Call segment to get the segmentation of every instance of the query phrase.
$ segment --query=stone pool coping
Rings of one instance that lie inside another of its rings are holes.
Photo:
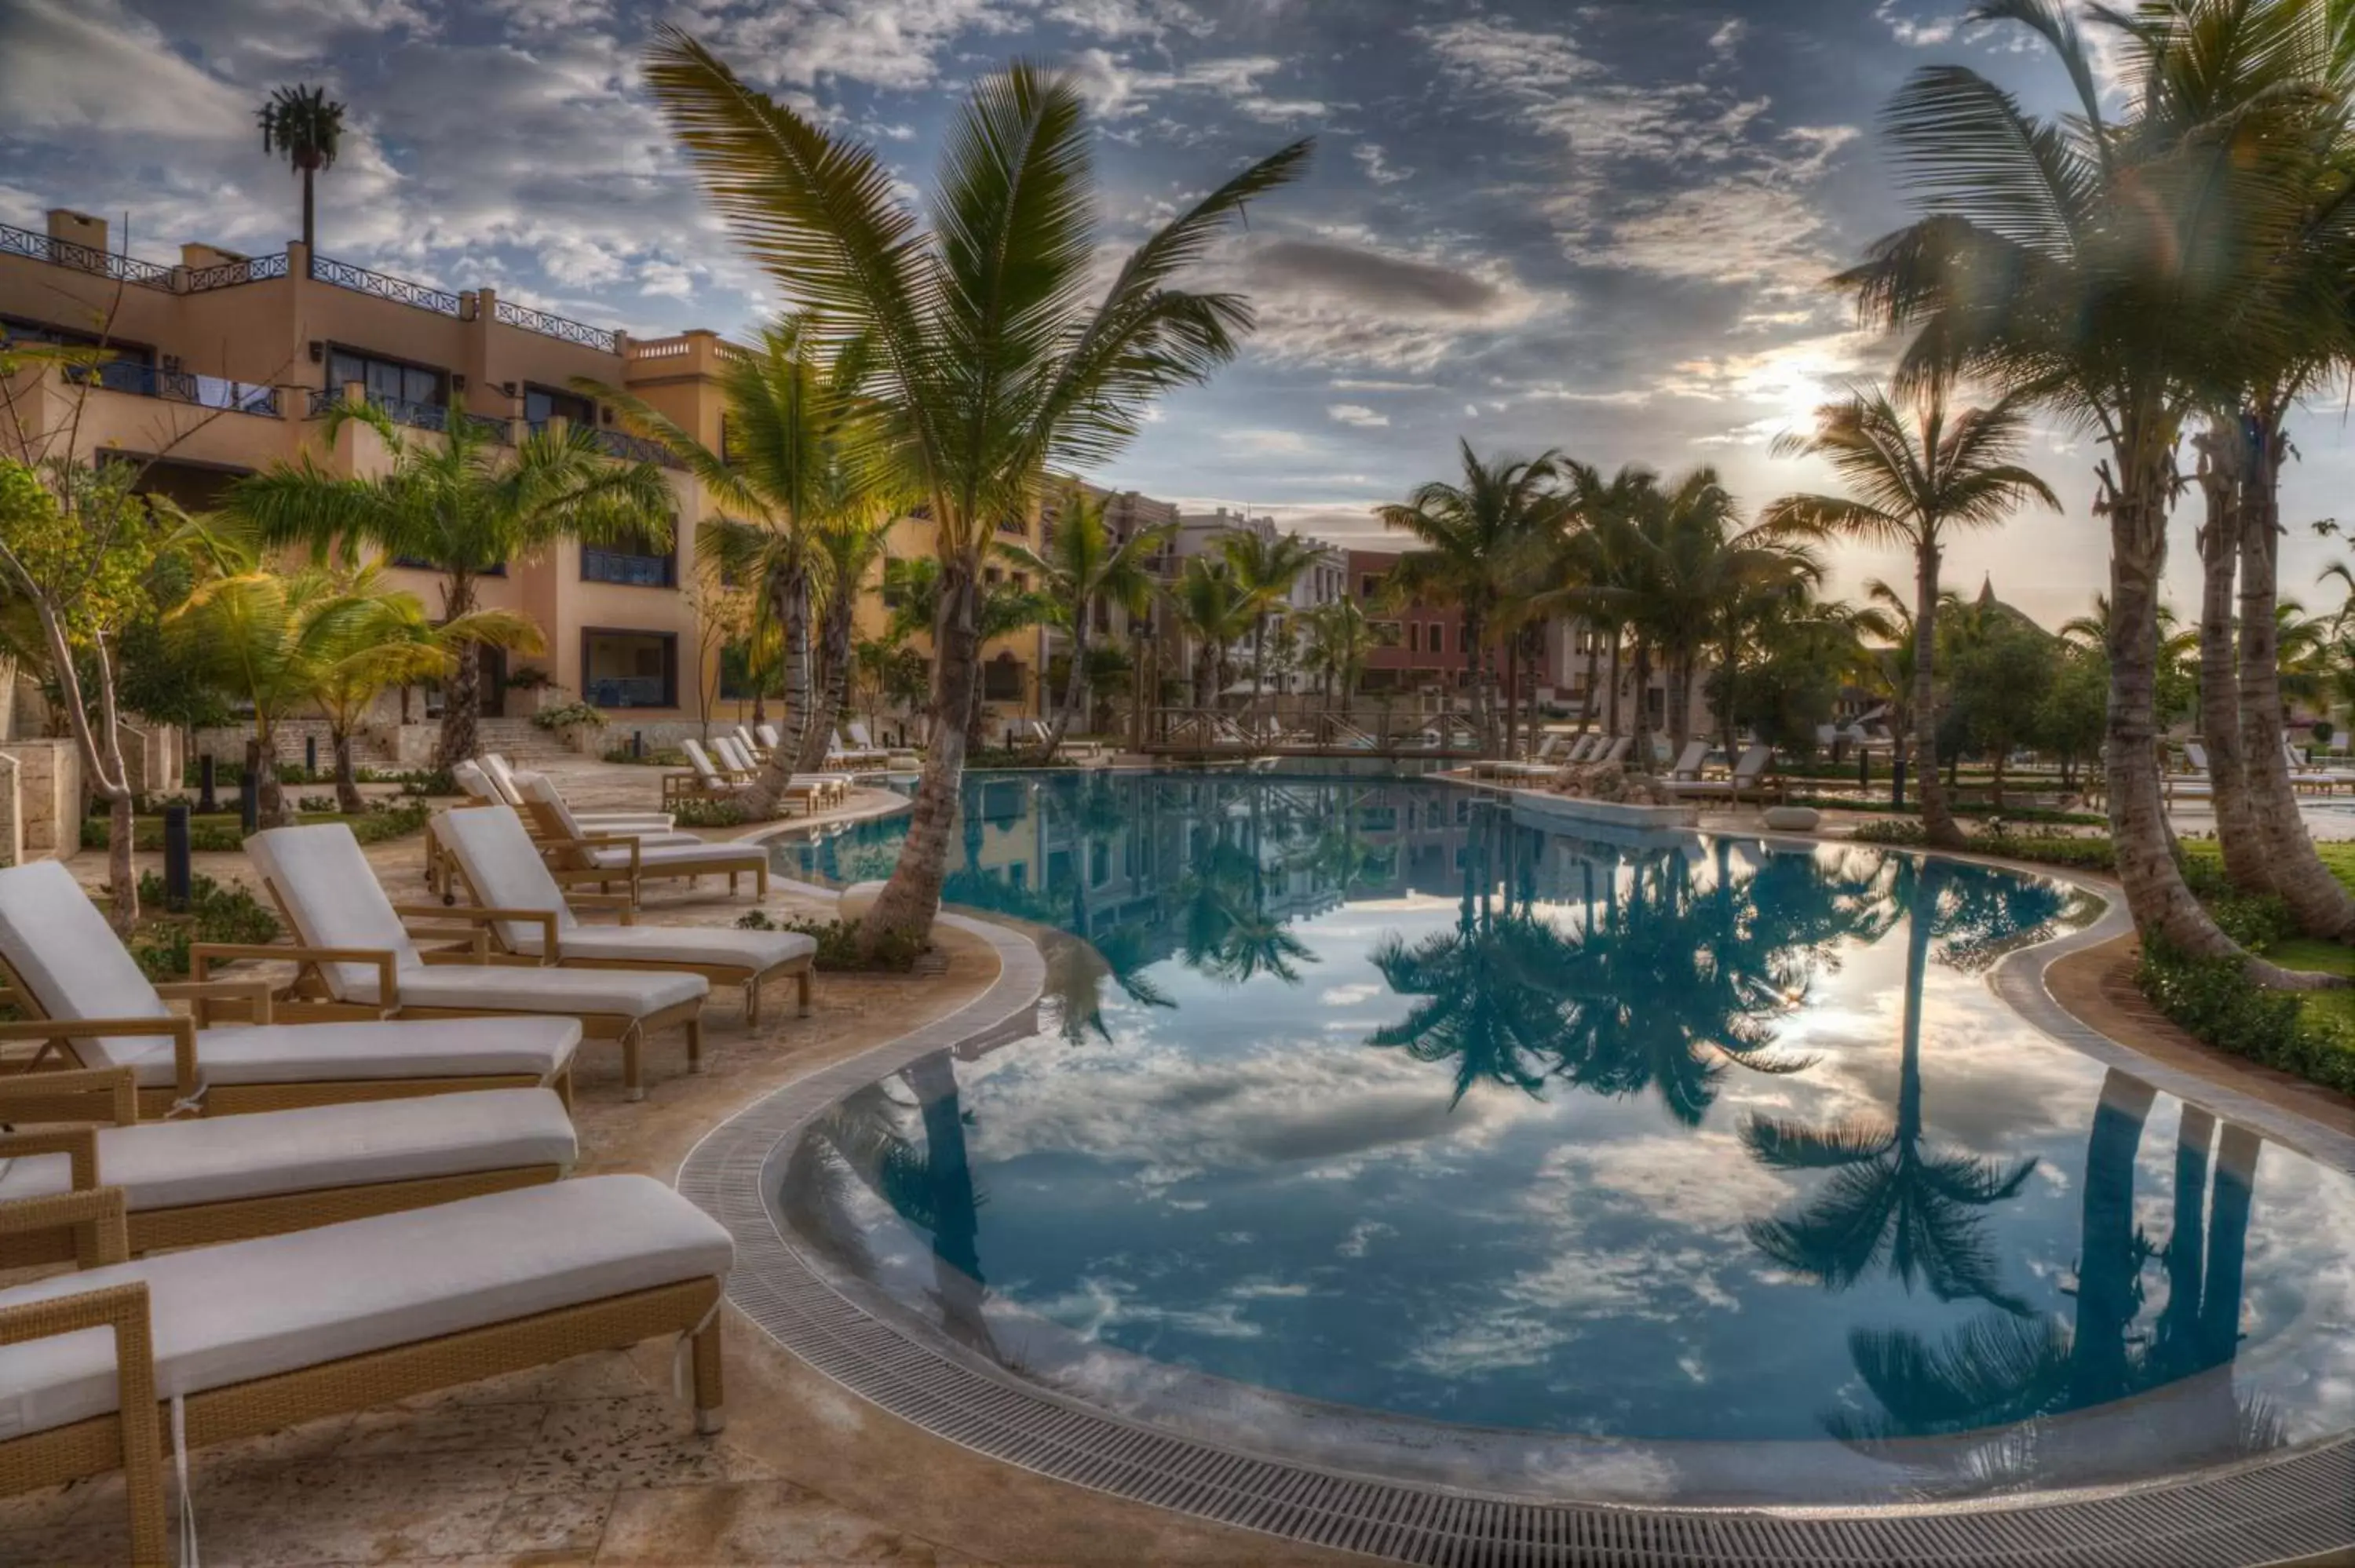
[[[943,1049],[968,1055],[1034,1030],[1045,962],[1033,942],[996,923],[944,913],[940,918],[992,947],[1000,972],[987,990],[954,1013],[773,1090],[706,1134],[680,1165],[678,1189],[728,1227],[739,1249],[728,1298],[777,1343],[850,1391],[932,1434],[1045,1477],[1288,1540],[1418,1563],[1657,1563],[1664,1560],[1763,1564],[1857,1561],[2151,1563],[2274,1562],[2355,1545],[2355,1434],[2191,1475],[2115,1486],[1946,1502],[1835,1507],[1718,1507],[1532,1500],[1373,1477],[1266,1456],[1141,1425],[1038,1387],[996,1366],[950,1355],[860,1307],[789,1244],[769,1198],[801,1130],[845,1094]],[[2063,955],[2115,938],[2126,917],[2115,890],[2080,876],[2059,877],[2105,901],[2103,915],[2081,929],[2006,956],[1990,981],[2030,1022],[2062,1043],[2206,1105],[2342,1170],[2355,1169],[2355,1142],[2281,1108],[2147,1059],[2075,1020],[2050,994],[2044,972]],[[1837,840],[1759,832],[1742,836],[1809,848]]]

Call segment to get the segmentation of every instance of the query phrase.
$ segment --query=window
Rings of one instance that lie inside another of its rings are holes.
[[[577,426],[594,426],[596,408],[589,398],[571,393],[560,391],[534,384],[527,384],[524,395],[524,413],[527,424],[536,429],[552,418],[561,418]]]
[[[1002,654],[984,664],[984,700],[993,702],[1018,702],[1023,697],[1023,667],[1009,654]]]
[[[582,545],[581,551],[581,580],[658,588],[673,588],[677,581],[675,553],[661,549],[644,536],[633,535],[604,546]]]
[[[1364,599],[1370,599],[1376,594],[1380,581],[1379,576],[1366,574],[1359,578],[1359,598]]]
[[[584,700],[600,708],[665,708],[677,706],[677,635],[645,631],[589,630],[582,632],[582,681]]]
[[[1004,575],[998,567],[988,567],[984,569],[983,577],[984,583],[994,585],[1000,582]]]
[[[1411,652],[1420,652],[1422,648],[1422,622],[1412,622],[1408,624],[1408,648]]]
[[[1459,652],[1468,654],[1474,652],[1469,626],[1459,626]]]
[[[362,383],[370,402],[445,408],[448,400],[448,373],[439,369],[336,347],[329,350],[326,376],[328,391],[336,391],[353,382]]]

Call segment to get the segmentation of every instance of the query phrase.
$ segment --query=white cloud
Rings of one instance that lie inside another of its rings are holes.
[[[1380,144],[1368,142],[1359,142],[1353,146],[1352,154],[1369,180],[1380,186],[1403,182],[1414,175],[1414,169],[1394,166],[1388,163],[1384,150]]]
[[[1328,417],[1337,422],[1358,428],[1374,428],[1390,426],[1390,417],[1366,406],[1359,404],[1337,403],[1327,406]]]
[[[10,15],[0,20],[0,95],[9,130],[80,135],[93,132],[169,136],[175,143],[244,140],[250,134],[252,107],[240,94],[174,52],[158,29],[109,0],[69,5],[61,0],[11,0]]]
[[[1954,38],[1960,26],[1960,16],[1949,14],[1924,18],[1900,8],[1899,0],[1881,0],[1874,9],[1874,16],[1888,26],[1893,37],[1901,44],[1910,47],[1929,48],[1946,44]]]

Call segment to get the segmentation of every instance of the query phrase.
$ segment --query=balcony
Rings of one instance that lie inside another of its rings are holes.
[[[504,445],[508,440],[507,421],[472,414],[439,404],[372,395],[364,400],[395,424],[445,434],[455,425],[463,426],[481,440]],[[345,400],[341,389],[312,389],[309,394],[308,418],[324,418],[329,410]]]
[[[89,366],[63,366],[64,378],[71,385],[96,385],[103,389],[204,408],[272,418],[282,417],[279,388],[158,368],[136,361],[117,359]]]
[[[683,464],[669,450],[659,442],[615,429],[599,429],[593,432],[598,446],[609,455],[629,461],[644,461],[672,469],[683,468]]]
[[[669,554],[653,554],[583,546],[581,554],[582,580],[627,586],[666,588],[676,587],[676,557]]]
[[[162,291],[173,291],[173,268],[12,227],[0,226],[0,255],[14,255]]]
[[[324,257],[313,256],[308,271],[313,281],[455,318],[463,315],[460,295]]]

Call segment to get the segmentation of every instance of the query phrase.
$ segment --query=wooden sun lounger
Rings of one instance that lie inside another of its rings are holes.
[[[577,1142],[565,1104],[552,1090],[513,1088],[168,1121],[142,1120],[135,1075],[120,1067],[0,1077],[0,1121],[18,1123],[16,1131],[0,1134],[0,1202],[113,1186],[125,1192],[128,1246],[133,1254],[272,1234],[559,1180],[577,1159]],[[0,1234],[0,1269],[74,1260],[72,1235],[64,1228]],[[63,1091],[88,1096],[106,1107],[92,1125],[26,1128],[22,1107],[52,1104]]]
[[[697,927],[662,927],[635,926],[627,898],[613,897],[620,927],[585,927],[576,919],[576,908],[595,906],[597,896],[566,893],[540,859],[522,822],[505,807],[446,814],[434,820],[432,830],[445,844],[453,871],[473,901],[451,911],[481,925],[503,950],[547,965],[699,973],[711,983],[743,986],[748,1025],[760,1022],[763,983],[790,975],[797,980],[799,1013],[806,1017],[811,1007],[816,941],[804,933]]]
[[[176,1446],[185,1499],[188,1450],[663,1336],[691,1340],[697,1429],[719,1431],[724,1408],[719,1304],[733,1255],[728,1234],[686,1200],[648,1177],[587,1178],[130,1262],[123,1194],[112,1187],[0,1204],[0,1234],[76,1227],[84,1267],[0,1290],[0,1496],[123,1470],[133,1563],[155,1568],[170,1561],[165,1458]]]

